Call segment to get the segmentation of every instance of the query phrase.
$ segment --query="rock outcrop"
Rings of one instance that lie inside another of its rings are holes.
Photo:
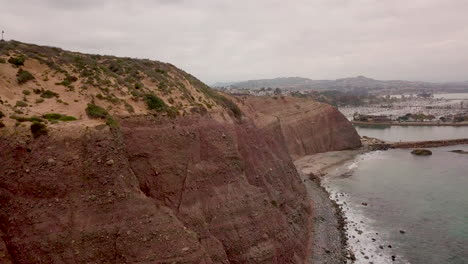
[[[415,149],[410,153],[412,154],[420,156],[427,156],[432,155],[432,151],[427,149]]]
[[[450,152],[461,154],[468,154],[468,151],[460,150],[451,150]]]

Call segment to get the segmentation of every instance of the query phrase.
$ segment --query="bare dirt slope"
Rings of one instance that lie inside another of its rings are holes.
[[[13,41],[0,42],[0,134],[13,133],[21,133],[21,127],[26,126],[21,119],[34,117],[44,119],[45,114],[56,113],[76,118],[75,123],[95,125],[85,110],[89,103],[103,108],[112,116],[128,116],[152,114],[175,117],[193,114],[217,113],[228,120],[230,116],[240,118],[239,108],[223,95],[214,91],[193,76],[168,63],[143,59],[137,59],[85,54],[63,50],[58,48],[41,46]],[[50,122],[44,122],[54,128],[59,122]]]

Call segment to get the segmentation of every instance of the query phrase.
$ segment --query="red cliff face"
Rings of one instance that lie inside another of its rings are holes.
[[[234,123],[218,121],[209,117],[185,117],[174,120],[145,117],[132,117],[121,120],[119,131],[97,130],[87,131],[79,137],[65,137],[43,136],[27,144],[0,138],[0,263],[118,263],[304,263],[311,234],[311,213],[305,190],[290,157],[323,151],[348,148],[358,145],[355,132],[350,134],[350,127],[344,118],[332,108],[321,104],[309,105],[303,102],[279,112],[274,109],[257,110],[261,99],[250,99],[240,103],[247,116],[242,122]]]
[[[244,108],[258,123],[267,124],[273,122],[279,122],[290,155],[295,159],[303,156],[322,152],[349,149],[355,148],[361,146],[360,138],[353,126],[337,109],[329,105],[306,99],[290,97],[248,97],[244,101]]]

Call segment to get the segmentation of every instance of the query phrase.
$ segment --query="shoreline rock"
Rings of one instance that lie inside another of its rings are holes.
[[[461,154],[468,154],[468,151],[460,150],[450,150],[452,151],[448,151],[451,152]]]
[[[432,151],[427,149],[414,149],[411,153],[411,154],[421,156],[427,156],[432,155]]]

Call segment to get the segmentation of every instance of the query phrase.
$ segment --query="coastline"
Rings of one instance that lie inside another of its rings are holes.
[[[354,254],[349,249],[345,227],[345,217],[341,207],[335,200],[331,198],[331,194],[322,186],[321,179],[330,172],[340,167],[345,163],[353,159],[359,155],[369,151],[365,146],[355,150],[334,151],[305,156],[295,161],[294,163],[306,188],[313,210],[313,229],[312,240],[310,251],[309,263],[344,263],[348,260],[354,260]]]

